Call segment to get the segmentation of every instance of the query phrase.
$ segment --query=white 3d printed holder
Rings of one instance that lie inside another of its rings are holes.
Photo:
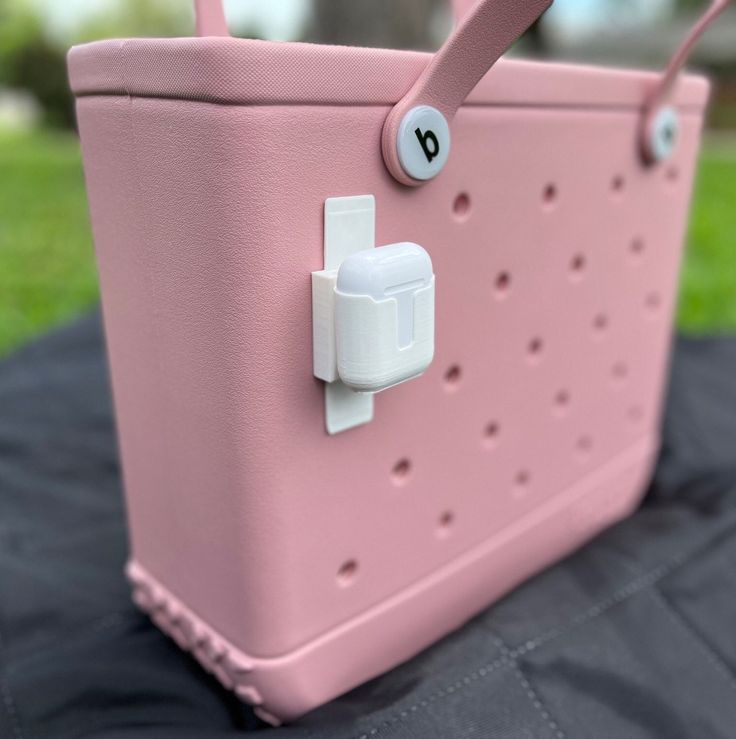
[[[312,274],[314,361],[314,375],[326,382],[326,420],[328,433],[334,434],[368,422],[373,418],[373,394],[421,375],[431,363],[434,353],[434,276],[430,257],[420,245],[406,242],[375,248],[375,200],[372,196],[327,199],[325,207],[325,269]]]

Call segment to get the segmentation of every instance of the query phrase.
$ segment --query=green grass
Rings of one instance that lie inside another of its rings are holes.
[[[44,133],[22,134],[0,133],[0,355],[53,326],[93,306],[97,298],[97,283],[84,187],[77,141],[73,135]]]
[[[678,326],[681,330],[693,333],[736,331],[736,137],[709,142],[704,149],[699,167],[681,286]]]
[[[98,296],[86,200],[77,141],[73,135],[37,132],[30,134],[0,133],[0,356],[47,329],[91,308]],[[691,332],[736,331],[736,138],[707,144],[701,159],[684,274],[678,322],[681,329]]]

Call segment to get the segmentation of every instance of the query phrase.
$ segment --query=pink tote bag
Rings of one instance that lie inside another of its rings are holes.
[[[69,55],[98,262],[130,526],[131,556],[128,570],[136,601],[160,627],[270,722],[288,721],[407,659],[542,568],[559,559],[638,506],[656,454],[681,251],[708,87],[706,80],[679,74],[693,43],[727,3],[716,0],[663,74],[499,59],[552,0],[457,2],[458,25],[438,54],[241,40],[229,37],[220,3],[197,2],[198,38],[106,40],[72,49]],[[406,329],[405,344],[385,340]]]

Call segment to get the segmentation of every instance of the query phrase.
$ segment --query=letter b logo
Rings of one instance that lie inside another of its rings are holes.
[[[415,133],[426,158],[429,163],[440,153],[440,145],[436,135],[433,131],[429,130],[423,133],[419,127],[416,127]]]
[[[440,111],[430,106],[422,105],[412,109],[404,116],[399,127],[397,142],[397,151],[400,163],[405,173],[414,179],[424,181],[432,179],[443,169],[449,156],[451,141],[448,123]]]

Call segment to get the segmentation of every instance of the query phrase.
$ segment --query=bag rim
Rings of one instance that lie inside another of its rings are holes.
[[[319,105],[350,106],[393,105],[406,93],[433,55],[421,52],[213,37],[206,38],[128,39],[100,41],[73,47],[67,56],[71,88],[76,96],[114,95],[168,98],[225,104],[258,105]],[[467,99],[465,105],[604,108],[642,108],[651,87],[661,77],[656,72],[579,64],[503,58],[481,81]],[[700,110],[707,104],[710,82],[698,75],[686,74],[679,79],[673,94],[673,102],[680,107]]]

